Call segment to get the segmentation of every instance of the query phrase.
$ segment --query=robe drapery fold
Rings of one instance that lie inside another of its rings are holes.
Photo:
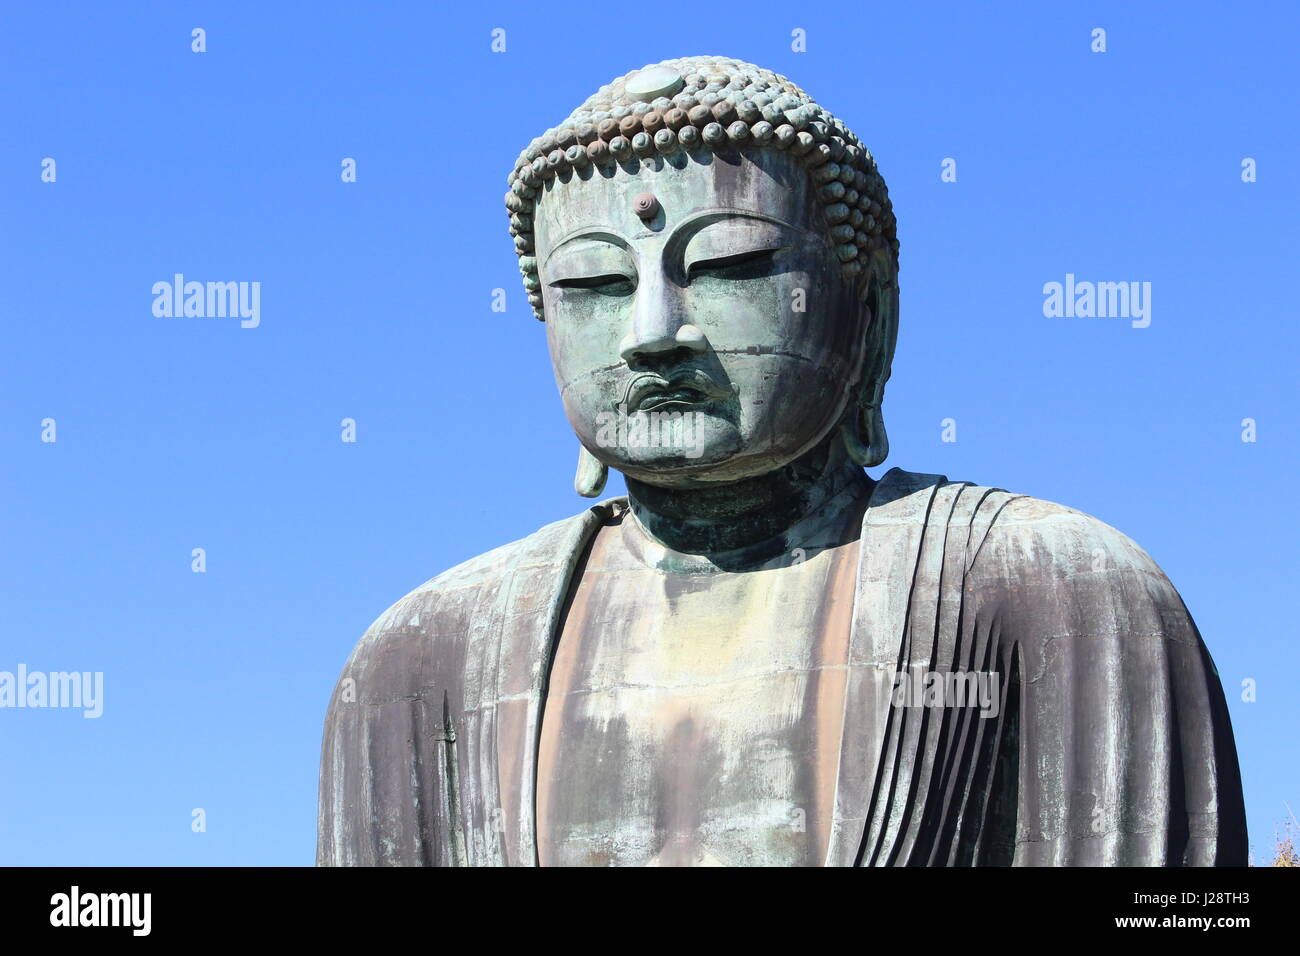
[[[1239,772],[1226,704],[1215,668],[1179,595],[1153,561],[1125,536],[1089,516],[1037,499],[894,469],[878,481],[864,515],[844,706],[844,723],[828,865],[1246,865],[1246,838]],[[322,865],[536,865],[535,773],[547,678],[575,568],[616,501],[608,501],[441,574],[397,602],[369,628],[346,664],[327,713],[321,764],[317,862]],[[974,700],[934,707],[899,698],[894,678],[913,674],[984,676],[996,694],[993,708]]]

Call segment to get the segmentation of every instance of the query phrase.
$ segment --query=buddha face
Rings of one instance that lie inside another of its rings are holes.
[[[643,482],[668,487],[746,479],[780,468],[812,449],[839,422],[859,378],[865,315],[850,283],[843,278],[808,173],[780,150],[754,149],[742,154],[699,153],[642,159],[634,170],[589,167],[565,180],[551,179],[537,203],[535,217],[536,252],[547,324],[549,349],[566,414],[580,441],[597,459]]]

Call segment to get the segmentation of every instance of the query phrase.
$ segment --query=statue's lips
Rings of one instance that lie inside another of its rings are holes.
[[[704,372],[697,371],[667,379],[657,375],[643,374],[630,381],[623,403],[629,411],[647,411],[675,406],[688,407],[703,405],[713,400],[727,397],[729,393]]]
[[[634,406],[636,410],[645,411],[676,405],[684,405],[689,406],[703,403],[709,401],[709,397],[702,392],[692,388],[686,387],[654,392],[644,397]]]

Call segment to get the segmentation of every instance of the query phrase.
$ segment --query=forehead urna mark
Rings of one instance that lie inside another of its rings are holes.
[[[647,223],[654,219],[659,210],[660,204],[652,192],[642,192],[633,199],[633,210],[638,217]]]

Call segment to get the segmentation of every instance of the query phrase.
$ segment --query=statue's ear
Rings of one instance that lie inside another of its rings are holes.
[[[604,488],[608,477],[608,469],[606,465],[594,457],[586,448],[580,444],[579,449],[579,461],[574,483],[575,491],[581,496],[590,498],[598,496]]]
[[[883,401],[884,387],[890,375],[897,337],[899,301],[897,276],[891,256],[884,250],[877,250],[872,258],[870,271],[865,278],[864,297],[867,319],[864,335],[864,354],[856,408],[852,409],[842,428],[845,445],[851,458],[862,467],[873,467],[882,463],[888,455],[889,445],[881,408]]]

